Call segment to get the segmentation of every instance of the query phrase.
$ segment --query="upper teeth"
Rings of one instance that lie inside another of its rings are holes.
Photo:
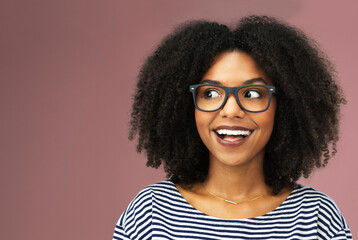
[[[245,136],[250,135],[251,132],[248,130],[233,130],[223,129],[219,129],[221,130],[217,130],[217,133],[221,135],[247,135]]]

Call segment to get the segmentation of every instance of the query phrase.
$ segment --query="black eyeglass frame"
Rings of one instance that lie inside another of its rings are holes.
[[[192,93],[195,107],[197,109],[204,112],[213,112],[218,110],[222,108],[226,103],[229,95],[232,94],[235,96],[237,102],[241,109],[242,109],[248,112],[257,113],[266,111],[269,107],[271,102],[272,96],[273,93],[278,94],[278,91],[276,87],[267,85],[246,85],[238,87],[229,87],[213,84],[197,84],[193,85],[189,85],[189,91]],[[247,110],[240,102],[238,95],[238,91],[243,88],[250,87],[256,87],[263,87],[267,89],[269,93],[269,100],[267,106],[264,110],[256,111]],[[209,86],[218,87],[224,89],[225,93],[225,98],[222,103],[221,106],[216,109],[212,110],[205,110],[201,109],[197,106],[196,99],[196,89],[202,86]]]

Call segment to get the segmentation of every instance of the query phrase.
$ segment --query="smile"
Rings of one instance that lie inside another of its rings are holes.
[[[240,145],[247,140],[247,139],[253,132],[254,131],[246,128],[235,126],[221,126],[217,128],[214,131],[217,137],[218,142],[223,145],[228,146],[234,147]]]
[[[218,129],[220,130],[216,130],[217,135],[222,139],[229,138],[233,138],[240,137],[244,138],[250,135],[251,133],[251,131],[249,130],[236,130],[222,129]]]

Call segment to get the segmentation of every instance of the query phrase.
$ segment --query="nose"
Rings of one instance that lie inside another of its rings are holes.
[[[230,118],[242,118],[244,117],[246,113],[239,105],[234,95],[232,94],[230,95],[229,95],[227,100],[226,102],[220,111],[220,116]]]

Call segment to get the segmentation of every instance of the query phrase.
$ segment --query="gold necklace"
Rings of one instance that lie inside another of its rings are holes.
[[[205,188],[203,184],[202,185],[203,189],[208,193],[213,196],[226,202],[231,204],[238,205],[244,203],[253,201],[258,199],[266,195],[267,194],[263,194],[252,199],[247,200],[239,202],[236,202],[225,199],[210,192]]]

